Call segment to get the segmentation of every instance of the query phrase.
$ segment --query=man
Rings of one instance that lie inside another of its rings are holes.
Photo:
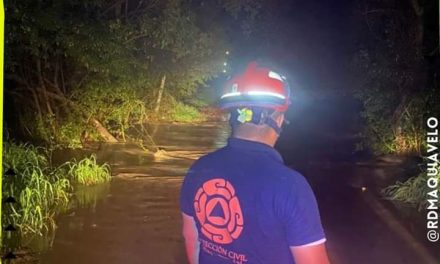
[[[233,78],[227,83],[225,91],[220,100],[220,107],[230,110],[230,120],[232,135],[228,140],[227,146],[201,158],[191,167],[183,183],[180,200],[183,219],[183,231],[188,259],[191,264],[218,264],[223,263],[246,264],[266,263],[283,264],[329,264],[325,246],[325,239],[315,198],[309,185],[302,175],[284,165],[281,156],[273,147],[278,138],[284,118],[284,114],[290,103],[290,91],[284,77],[268,68],[262,67],[255,63],[250,63],[245,72]]]

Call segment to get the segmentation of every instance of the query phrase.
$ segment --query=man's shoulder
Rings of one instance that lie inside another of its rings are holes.
[[[219,158],[223,155],[225,147],[221,148],[206,154],[200,157],[191,165],[190,170],[192,169],[193,170],[200,167],[207,166],[208,166],[214,162],[217,162]]]
[[[299,172],[298,171],[283,164],[279,168],[280,173],[279,176],[280,178],[285,179],[291,180],[304,179],[304,176]]]
[[[279,189],[285,189],[290,191],[294,188],[301,188],[308,187],[309,185],[305,177],[301,173],[296,170],[289,167],[283,164],[279,164],[273,168],[269,176],[274,187],[276,187]]]
[[[224,154],[226,147],[222,147],[222,148],[217,149],[201,156],[197,161],[198,162],[206,162],[211,160],[215,158]]]

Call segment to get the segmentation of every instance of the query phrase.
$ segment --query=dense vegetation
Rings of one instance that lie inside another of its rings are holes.
[[[2,215],[3,230],[11,223],[19,230],[20,236],[40,236],[54,229],[56,215],[74,206],[94,207],[99,199],[109,191],[110,169],[108,165],[97,165],[95,155],[55,166],[50,162],[51,150],[58,148],[79,148],[89,141],[117,142],[134,141],[148,144],[152,141],[144,127],[144,123],[160,121],[194,122],[204,120],[208,111],[204,109],[216,94],[208,86],[208,81],[227,70],[227,52],[231,48],[225,30],[243,25],[243,32],[250,30],[249,21],[254,18],[259,7],[258,1],[239,1],[223,0],[204,5],[203,1],[169,0],[164,1],[102,0],[62,0],[58,1],[34,0],[13,0],[5,4],[6,19],[5,50],[5,132],[7,140],[33,142],[29,144],[4,143],[4,170],[15,174],[4,174],[3,198],[15,197],[17,202],[4,204]],[[14,239],[10,232],[3,238],[5,248],[12,247]],[[232,22],[228,27],[220,26],[220,20],[226,17]],[[15,247],[20,247],[24,244],[19,242]],[[206,6],[212,12],[206,13]]]
[[[14,196],[15,202],[9,202],[4,205],[2,213],[2,225],[3,231],[10,223],[19,230],[20,236],[31,235],[41,235],[53,231],[56,226],[55,217],[60,213],[65,211],[78,204],[84,206],[95,205],[97,199],[94,195],[84,196],[84,187],[90,185],[100,185],[105,187],[110,180],[110,170],[106,164],[102,165],[97,164],[94,156],[77,161],[71,161],[58,166],[53,166],[50,161],[50,155],[42,148],[38,148],[25,144],[6,143],[3,147],[3,165],[6,172],[3,179],[2,201]],[[10,236],[2,238],[8,240]],[[6,245],[11,245],[9,241]]]
[[[154,1],[105,1],[101,0],[51,1],[30,0],[26,1],[9,1],[6,5],[6,32],[5,41],[7,98],[12,100],[11,114],[19,124],[9,124],[11,129],[18,129],[30,139],[61,147],[80,147],[85,140],[91,141],[100,140],[109,142],[126,141],[128,128],[149,121],[160,120],[185,121],[204,120],[199,105],[198,91],[206,88],[207,81],[221,73],[225,67],[227,44],[223,28],[192,7],[197,3],[180,0]],[[248,3],[246,9],[242,6],[248,2],[221,1],[211,6],[233,19],[240,13],[248,14],[257,8]]]
[[[2,221],[3,225],[13,224],[19,227],[22,232],[26,233],[30,232],[40,234],[42,231],[47,230],[52,226],[54,226],[53,217],[56,211],[67,206],[69,199],[69,191],[71,187],[69,180],[65,178],[63,168],[49,168],[47,157],[38,152],[42,150],[29,145],[4,144],[4,169],[10,172],[3,179],[3,187],[2,198],[14,197],[18,203],[11,203],[3,209],[3,217],[7,218]]]
[[[420,211],[427,208],[428,204],[427,198],[428,197],[428,192],[432,192],[434,190],[429,188],[427,183],[428,177],[426,172],[421,173],[421,174],[411,178],[404,182],[399,182],[384,189],[383,192],[387,198],[391,200],[405,203],[415,207]],[[440,181],[440,166],[436,167],[439,171],[435,177],[437,181]],[[440,192],[440,184],[437,189],[437,192]]]
[[[439,47],[433,23],[435,22],[434,3],[415,0],[409,1],[402,1],[389,0],[377,2],[373,1],[358,9],[357,14],[363,21],[363,30],[367,33],[358,46],[358,50],[353,60],[353,65],[357,73],[358,79],[354,94],[363,104],[364,108],[362,115],[367,123],[363,133],[364,145],[370,148],[377,154],[411,155],[424,156],[426,152],[426,119],[431,116],[439,117],[440,111],[439,94],[440,90],[439,59]],[[404,182],[399,182],[383,190],[384,195],[389,199],[414,205],[421,210],[425,208],[428,189],[426,170]]]
[[[418,1],[402,1],[389,0],[377,2],[372,1],[364,6],[359,5],[355,16],[361,20],[361,28],[366,34],[358,39],[359,44],[352,63],[357,79],[353,94],[363,103],[365,109],[362,113],[367,125],[363,133],[364,145],[370,147],[377,154],[403,154],[422,155],[425,148],[425,137],[426,133],[425,124],[427,116],[440,113],[440,108],[437,97],[440,88],[438,70],[439,53],[435,30],[432,25],[435,16],[433,3]]]

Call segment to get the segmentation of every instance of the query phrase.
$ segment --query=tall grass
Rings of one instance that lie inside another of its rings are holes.
[[[167,94],[163,99],[159,113],[155,113],[151,110],[153,118],[157,118],[161,120],[176,122],[198,122],[205,121],[206,117],[205,113],[198,110],[198,108],[192,105],[186,104],[177,100],[171,95]]]
[[[5,203],[2,214],[4,227],[10,224],[14,224],[18,228],[22,235],[33,234],[43,235],[47,231],[53,230],[55,226],[55,216],[69,207],[73,191],[73,184],[78,185],[91,185],[110,181],[110,170],[108,165],[97,165],[95,156],[78,161],[74,161],[68,162],[58,167],[51,167],[46,156],[42,154],[44,149],[25,144],[4,143],[4,154],[3,165],[5,171],[11,170],[15,172],[15,175],[4,174],[3,179],[3,193],[2,195],[4,199],[11,196],[17,200],[17,203]]]
[[[96,163],[96,158],[93,154],[90,158],[85,158],[78,162],[72,162],[68,164],[69,168],[69,174],[72,180],[76,183],[82,184],[87,186],[92,185],[108,182],[111,178],[110,169],[107,164],[100,165]]]
[[[181,122],[198,122],[203,121],[205,120],[205,116],[198,110],[194,107],[180,102],[176,102],[174,106],[170,116],[172,121]]]
[[[3,215],[5,224],[14,223],[20,230],[23,234],[30,233],[42,234],[43,231],[55,227],[53,217],[60,208],[65,208],[68,204],[70,194],[69,193],[71,186],[69,181],[64,178],[64,174],[62,169],[51,170],[45,156],[39,152],[39,149],[27,144],[18,144],[6,143],[4,146],[4,158],[3,163],[5,171],[12,170],[17,175],[8,175],[3,177],[3,198],[11,196],[16,198],[18,203],[5,205],[5,212]]]
[[[427,181],[428,177],[426,171],[416,176],[411,178],[404,182],[398,182],[394,185],[392,185],[382,190],[383,193],[387,199],[404,203],[417,207],[418,211],[425,209],[427,205],[428,192],[434,191],[427,186]],[[438,167],[439,173],[435,176],[439,182],[440,180],[440,164]],[[440,184],[437,190],[440,191]]]
[[[4,143],[3,154],[4,159],[3,161],[5,166],[4,169],[6,171],[9,169],[13,169],[16,173],[21,173],[26,170],[27,166],[40,167],[45,167],[48,163],[46,157],[40,153],[44,149],[35,147],[29,144],[24,144]]]

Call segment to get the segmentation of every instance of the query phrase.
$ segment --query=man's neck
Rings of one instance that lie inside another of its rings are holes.
[[[259,137],[247,137],[239,135],[232,135],[232,137],[236,138],[241,139],[258,142],[258,143],[262,143],[268,145],[272,147],[274,147],[274,146],[276,142],[276,137],[263,137],[265,138]]]

